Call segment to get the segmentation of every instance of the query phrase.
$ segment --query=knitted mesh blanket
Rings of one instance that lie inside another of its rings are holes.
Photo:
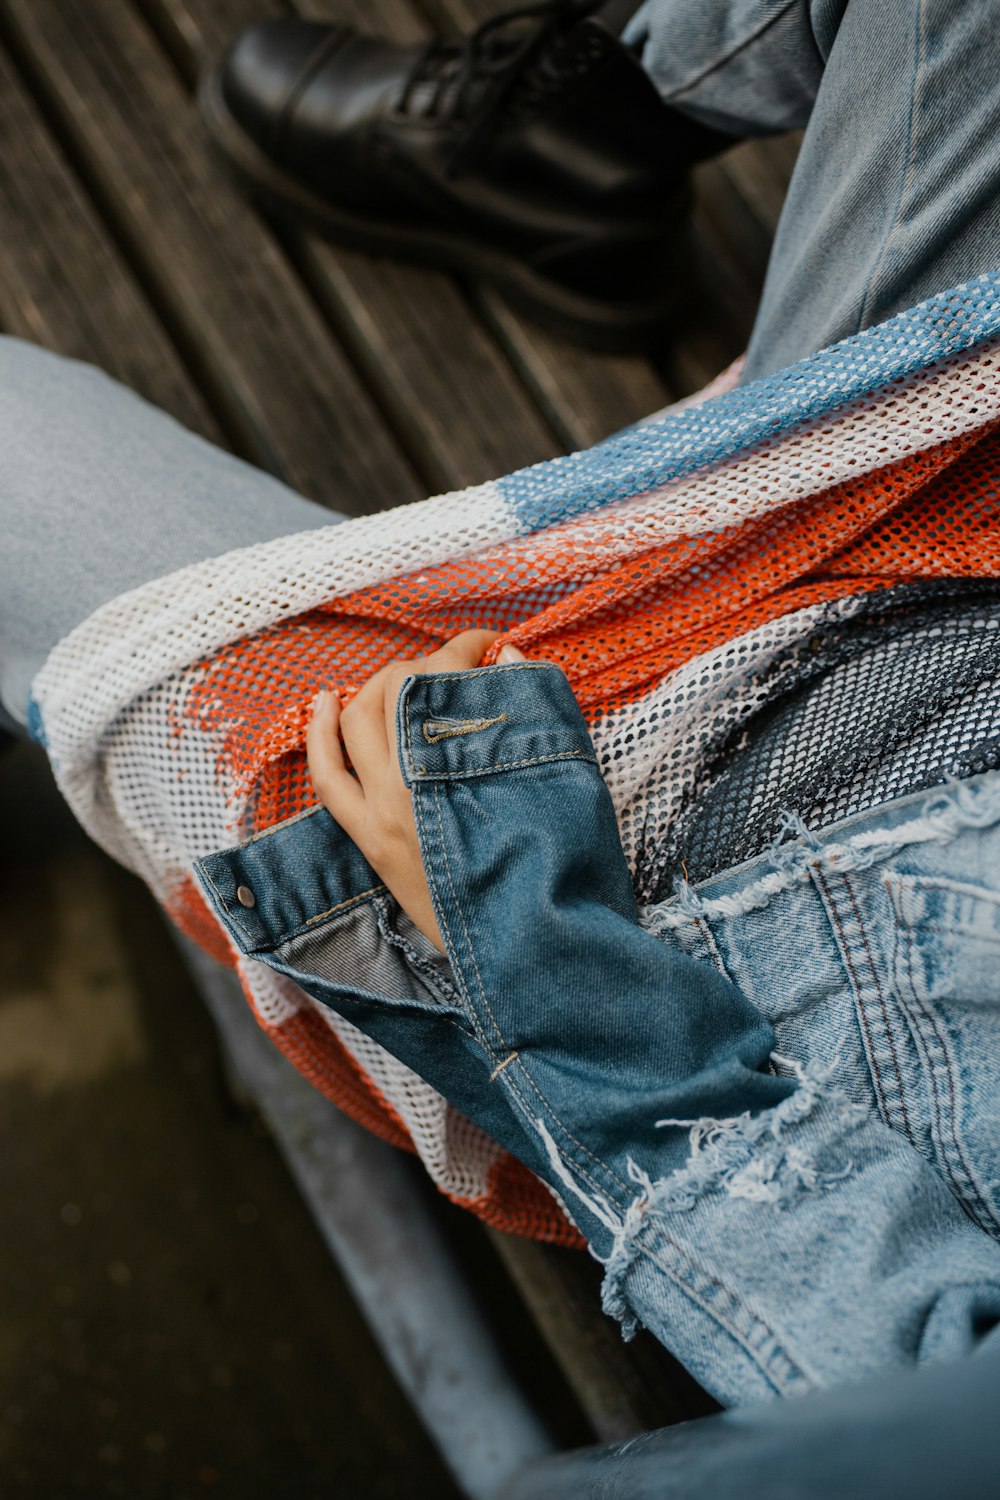
[[[417,1150],[439,1188],[497,1226],[569,1244],[577,1237],[547,1189],[396,1059],[263,965],[236,957],[191,878],[192,861],[272,825],[315,802],[302,750],[311,701],[320,686],[335,685],[346,698],[386,661],[426,653],[467,626],[496,627],[525,652],[563,666],[589,723],[642,902],[647,858],[697,798],[715,751],[758,712],[773,689],[774,665],[817,630],[851,619],[878,592],[928,580],[994,578],[1000,574],[996,425],[1000,419],[1000,271],[961,286],[767,379],[685,404],[594,447],[462,492],[228,553],[155,581],[107,603],[57,645],[34,683],[33,722],[72,810],[98,844],[147,881],[178,927],[236,970],[259,1023],[300,1070],[342,1108],[388,1140]]]

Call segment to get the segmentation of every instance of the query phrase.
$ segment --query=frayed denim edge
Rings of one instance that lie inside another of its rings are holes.
[[[653,935],[682,927],[696,917],[735,916],[764,908],[775,896],[809,879],[813,871],[820,870],[834,874],[868,868],[886,859],[907,845],[930,842],[948,843],[966,828],[988,827],[1000,820],[1000,776],[978,785],[953,781],[946,792],[938,792],[924,804],[918,816],[890,830],[870,829],[843,843],[821,844],[796,813],[784,812],[778,837],[768,853],[773,871],[731,895],[703,899],[686,881],[678,881],[673,898],[662,906],[645,908],[641,922]],[[784,842],[788,833],[796,834],[795,842]]]
[[[748,1112],[728,1119],[660,1120],[656,1126],[689,1127],[691,1152],[686,1166],[655,1182],[631,1157],[627,1162],[628,1174],[639,1190],[623,1215],[605,1198],[583,1190],[541,1118],[533,1122],[545,1147],[551,1167],[561,1183],[614,1237],[608,1258],[599,1257],[605,1269],[602,1291],[602,1309],[621,1324],[624,1339],[632,1339],[639,1324],[624,1295],[625,1281],[635,1261],[643,1251],[638,1239],[641,1228],[671,1214],[688,1211],[708,1193],[719,1192],[753,1203],[782,1206],[804,1191],[822,1190],[852,1173],[852,1161],[833,1174],[819,1171],[812,1153],[784,1137],[788,1128],[804,1120],[822,1106],[833,1111],[842,1130],[860,1123],[868,1113],[842,1090],[828,1085],[838,1061],[805,1067],[773,1053],[772,1060],[794,1071],[800,1086],[776,1106],[754,1117]]]

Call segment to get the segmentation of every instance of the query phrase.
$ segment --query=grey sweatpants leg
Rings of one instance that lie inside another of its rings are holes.
[[[697,0],[646,0],[625,31],[666,100],[702,122],[744,137],[804,126],[806,133],[778,228],[744,378],[767,374],[1000,263],[1000,30],[996,5],[959,0]]]
[[[12,338],[0,337],[0,529],[0,724],[23,734],[31,681],[55,643],[99,606],[120,593],[193,562],[298,530],[327,525],[343,518],[301,497],[275,479],[202,440],[97,369]]]

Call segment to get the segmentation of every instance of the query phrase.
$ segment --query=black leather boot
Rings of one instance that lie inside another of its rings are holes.
[[[512,298],[565,332],[596,347],[638,350],[658,343],[678,301],[677,255],[689,200],[688,167],[731,143],[665,106],[641,65],[587,0],[552,0],[503,12],[464,38],[408,47],[359,35],[345,26],[281,19],[249,27],[202,82],[201,105],[212,134],[253,191],[274,206],[306,216],[333,240],[371,252],[410,259],[492,280]]]

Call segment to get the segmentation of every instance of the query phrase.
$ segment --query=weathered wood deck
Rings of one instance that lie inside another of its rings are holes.
[[[685,325],[654,360],[589,355],[536,328],[495,296],[440,275],[340,251],[297,229],[267,223],[239,195],[203,134],[192,97],[198,71],[243,25],[276,12],[333,17],[409,40],[440,24],[464,29],[500,7],[495,0],[303,0],[295,7],[272,0],[0,0],[0,328],[99,364],[195,429],[277,474],[324,504],[355,515],[479,481],[568,449],[584,446],[699,386],[732,359],[745,345],[795,145],[791,139],[744,146],[699,170],[695,235],[699,272],[692,282]],[[596,1437],[614,1438],[704,1409],[700,1396],[650,1339],[623,1350],[614,1326],[594,1315],[598,1269],[582,1257],[495,1236],[501,1258],[541,1327]]]

